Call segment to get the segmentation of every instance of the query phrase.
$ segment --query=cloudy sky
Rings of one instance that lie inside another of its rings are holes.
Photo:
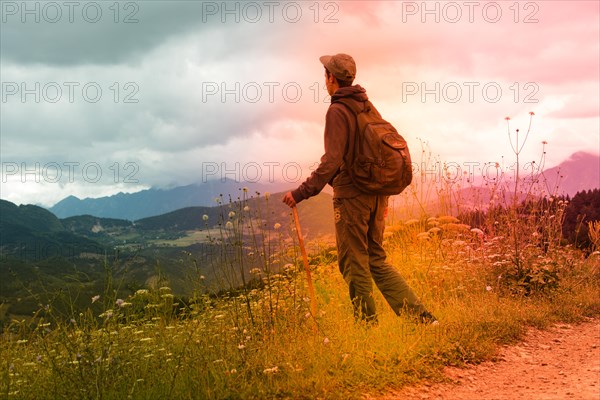
[[[600,8],[598,1],[490,1],[460,2],[360,1],[234,2],[166,1],[27,2],[2,0],[0,49],[2,198],[18,203],[32,203],[50,206],[67,196],[96,197],[154,187],[168,188],[223,177],[243,181],[285,181],[292,187],[302,182],[323,153],[323,123],[328,101],[319,55],[343,52],[353,55],[358,67],[356,82],[365,88],[378,109],[407,137],[415,161],[420,163],[422,147],[442,164],[451,162],[476,171],[486,163],[498,162],[507,167],[514,161],[505,117],[510,116],[510,131],[520,128],[522,140],[534,111],[531,130],[520,156],[523,161],[539,160],[544,140],[548,167],[554,166],[578,151],[600,152],[599,88]]]

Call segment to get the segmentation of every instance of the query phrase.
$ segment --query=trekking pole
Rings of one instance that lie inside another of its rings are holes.
[[[301,229],[297,210],[296,206],[292,207],[295,224],[298,236],[300,249],[302,254],[303,262],[307,277],[310,298],[310,302],[311,312],[314,318],[316,318],[316,300],[313,286],[311,276],[308,260]]]

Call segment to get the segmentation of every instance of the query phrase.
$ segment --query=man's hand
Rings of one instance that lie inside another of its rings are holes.
[[[291,193],[292,192],[287,192],[284,196],[282,201],[286,204],[291,208],[292,208],[296,206],[296,202],[293,197]]]

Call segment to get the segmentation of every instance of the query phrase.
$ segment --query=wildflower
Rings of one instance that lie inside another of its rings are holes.
[[[327,345],[331,342],[330,341],[326,336],[323,341],[324,346],[325,345]]]
[[[429,238],[429,234],[426,232],[422,232],[417,235],[417,239],[422,240],[428,240]]]
[[[237,346],[239,350],[241,350],[245,348],[246,346],[244,344],[240,344]]]
[[[274,229],[276,230],[280,229],[281,225],[280,223],[275,223],[274,225]]]
[[[486,285],[486,291],[488,291],[488,292],[492,290],[492,287],[488,285],[487,287]]]
[[[136,295],[143,295],[148,294],[148,290],[144,289],[140,289],[136,291]]]
[[[443,216],[439,217],[438,221],[443,224],[446,223],[457,223],[461,222],[456,217],[447,215],[445,216]]]
[[[534,116],[535,115],[533,111],[531,111],[530,110],[529,115]]]
[[[226,229],[233,229],[233,223],[231,221],[227,221],[227,222],[225,226]]]
[[[96,303],[95,302],[100,299],[100,295],[96,295],[91,298],[92,303]]]
[[[230,211],[228,215],[228,216],[230,219],[235,217],[236,214],[235,211]]]
[[[207,214],[204,214],[202,217],[203,220],[206,221],[210,218],[209,217]]]
[[[232,375],[237,373],[237,371],[235,368],[230,370],[230,374],[232,374]]]
[[[286,272],[292,271],[294,269],[294,265],[290,263],[288,263],[283,266],[283,270]]]
[[[471,232],[475,234],[480,237],[483,237],[484,236],[484,232],[480,229],[476,228],[472,228],[474,229],[471,229]]]
[[[205,276],[204,275],[200,275],[200,280],[205,280]]]
[[[159,291],[163,292],[161,291],[170,292],[171,290],[171,288],[169,287],[164,286],[164,287],[159,288]]]
[[[122,305],[126,302],[122,299],[117,299],[115,302],[116,305],[120,307],[122,307]]]
[[[440,232],[441,230],[441,229],[437,227],[434,227],[430,229],[426,232],[433,235],[434,235]]]
[[[268,374],[274,374],[279,372],[278,366],[273,366],[275,367],[265,369],[263,370],[263,374],[267,375]]]
[[[248,212],[250,209],[250,207],[248,206],[246,206],[242,209],[246,212]]]

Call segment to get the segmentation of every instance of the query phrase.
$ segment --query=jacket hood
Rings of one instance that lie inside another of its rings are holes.
[[[349,86],[341,88],[336,91],[332,97],[332,102],[339,99],[344,98],[350,98],[356,101],[363,102],[368,100],[368,97],[364,88],[357,84],[358,85]]]

